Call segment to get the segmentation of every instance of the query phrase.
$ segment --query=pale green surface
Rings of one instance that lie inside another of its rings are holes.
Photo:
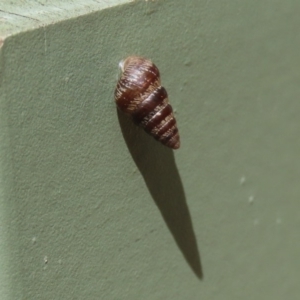
[[[50,24],[84,15],[89,13],[94,12],[118,5],[131,2],[135,0],[58,0],[0,0],[0,37],[15,34],[19,32],[23,32],[29,29],[33,29],[42,26],[46,26]]]
[[[86,15],[18,34],[6,39],[0,53],[1,68],[0,115],[1,124],[0,165],[0,209],[0,259],[1,299],[141,299],[266,300],[299,299],[300,257],[300,184],[299,98],[300,92],[300,2],[296,0],[278,1],[193,1],[168,0],[162,1],[133,3]],[[112,98],[118,72],[118,61],[132,53],[146,56],[154,60],[161,70],[163,84],[167,88],[180,128],[182,148],[175,152],[176,167],[171,152],[136,128],[124,117],[120,116],[121,130]],[[193,235],[180,179],[183,185],[201,256],[204,278],[200,281],[188,265],[188,260],[197,273],[197,248],[193,242]],[[132,156],[129,151],[122,135],[122,129]]]

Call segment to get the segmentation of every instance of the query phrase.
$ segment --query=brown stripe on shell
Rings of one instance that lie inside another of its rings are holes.
[[[173,127],[176,127],[176,122],[174,118],[171,118],[168,120],[160,126],[157,130],[156,135],[161,136],[162,136],[167,132]]]
[[[139,124],[148,114],[154,110],[160,105],[164,103],[164,101],[167,97],[167,93],[163,86],[161,86],[158,88],[153,92],[143,101],[137,106],[135,111],[132,114],[133,119],[135,122]]]
[[[142,123],[146,131],[150,132],[157,126],[161,124],[161,122],[165,120],[172,112],[172,107],[168,104],[165,106],[159,111],[148,121],[144,124]]]
[[[174,149],[178,149],[180,146],[180,141],[179,132],[177,132],[170,140],[169,139],[165,145],[166,145],[166,146],[171,148]]]
[[[178,128],[176,127],[172,127],[168,132],[161,136],[160,136],[158,140],[163,143],[167,144],[169,140],[171,140],[178,132]]]
[[[122,73],[117,85],[115,92],[115,100],[119,109],[129,114],[135,122],[137,124],[145,129],[145,131],[166,146],[174,149],[178,149],[180,145],[179,134],[171,105],[169,104],[167,92],[161,85],[159,71],[155,65],[149,60],[141,57],[131,56],[120,63]]]

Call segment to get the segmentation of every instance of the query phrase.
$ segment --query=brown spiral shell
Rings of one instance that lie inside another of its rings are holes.
[[[174,149],[180,148],[180,141],[179,134],[171,105],[169,103],[168,96],[165,88],[161,86],[159,70],[151,61],[145,58],[136,56],[131,56],[120,62],[122,73],[115,90],[115,100],[117,105],[120,110],[130,115],[136,124],[142,127],[148,133],[167,147]]]

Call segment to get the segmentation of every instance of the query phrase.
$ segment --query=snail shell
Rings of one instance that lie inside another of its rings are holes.
[[[168,96],[165,88],[161,86],[159,70],[151,61],[142,57],[131,56],[120,62],[122,73],[117,85],[115,92],[115,100],[117,105],[120,110],[130,115],[136,124],[142,127],[148,133],[167,147],[177,150],[180,146],[180,141],[179,134],[171,105],[169,103]]]

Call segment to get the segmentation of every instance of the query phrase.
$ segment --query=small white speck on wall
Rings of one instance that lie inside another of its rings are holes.
[[[243,185],[245,183],[246,179],[245,175],[244,177],[243,175],[240,179],[240,185]]]
[[[250,195],[252,196],[249,196],[248,201],[249,204],[253,204],[254,200],[254,196]]]
[[[259,220],[257,219],[256,218],[253,222],[253,225],[257,226],[259,224]]]
[[[277,218],[276,220],[276,224],[280,225],[282,222],[281,218]]]

